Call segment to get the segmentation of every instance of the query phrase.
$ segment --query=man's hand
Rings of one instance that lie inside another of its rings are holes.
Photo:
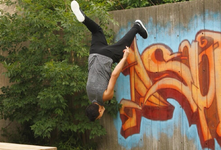
[[[123,50],[124,53],[123,58],[127,58],[130,52],[130,48],[126,46],[126,49]]]

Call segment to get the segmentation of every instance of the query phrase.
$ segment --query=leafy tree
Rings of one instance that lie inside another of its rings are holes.
[[[0,61],[8,71],[4,73],[10,80],[11,85],[0,88],[2,92],[0,96],[0,110],[2,118],[17,122],[20,124],[17,136],[4,130],[7,136],[14,142],[48,145],[54,145],[63,150],[68,149],[86,149],[93,148],[93,143],[89,142],[89,136],[92,139],[97,136],[103,136],[106,132],[98,121],[94,123],[88,121],[85,115],[85,108],[89,104],[85,91],[87,76],[87,60],[90,36],[83,25],[77,21],[70,9],[70,0],[61,1],[57,0],[18,0],[14,2],[10,0],[0,0],[0,4],[16,5],[17,10],[14,14],[10,14],[1,10],[0,23],[0,49],[8,54],[6,56],[0,55]],[[109,22],[114,22],[110,17],[103,2],[97,1],[77,0],[81,5],[81,9],[90,17],[97,20],[102,27],[106,29]],[[109,44],[113,38],[113,33],[109,29],[106,33]],[[116,107],[116,103],[112,102],[113,106],[109,109]]]

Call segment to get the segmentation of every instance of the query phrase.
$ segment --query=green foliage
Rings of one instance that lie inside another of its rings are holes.
[[[16,142],[47,145],[47,144],[54,145],[63,150],[68,149],[90,149],[95,147],[92,139],[98,136],[104,136],[106,132],[99,122],[89,122],[85,114],[85,109],[89,102],[86,95],[85,89],[87,78],[87,59],[90,40],[86,27],[77,21],[70,8],[70,1],[46,0],[18,0],[16,4],[17,12],[13,14],[6,13],[1,10],[2,14],[0,17],[0,49],[8,55],[1,55],[0,60],[6,69],[5,75],[10,79],[11,85],[1,88],[2,92],[0,96],[0,110],[2,118],[17,122],[21,125],[17,135],[11,135],[5,130],[5,135],[12,138],[12,142]],[[108,13],[104,2],[89,2],[85,0],[79,0],[82,10],[91,18],[96,19],[101,26],[106,29],[109,22],[113,22]],[[108,38],[108,42],[112,42],[113,36],[112,30],[106,30],[106,34]],[[14,4],[9,0],[5,1],[0,1],[1,3],[5,2],[9,5]]]
[[[105,103],[105,112],[106,112],[112,116],[112,117],[116,118],[117,117],[117,113],[118,113],[121,107],[121,104],[117,103],[119,102],[117,101],[115,95],[112,100]]]

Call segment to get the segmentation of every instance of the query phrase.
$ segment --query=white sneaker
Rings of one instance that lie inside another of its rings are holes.
[[[145,39],[148,37],[148,33],[147,30],[143,24],[141,20],[137,20],[136,19],[135,24],[138,24],[140,27],[139,32],[138,32],[141,36],[142,37]]]
[[[85,17],[83,13],[81,12],[78,2],[74,0],[74,1],[71,2],[71,8],[76,17],[79,22],[83,22],[85,19]]]

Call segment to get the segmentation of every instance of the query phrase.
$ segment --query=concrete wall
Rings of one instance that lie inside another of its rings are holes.
[[[151,7],[138,9],[134,9],[110,12],[119,23],[119,26],[112,27],[117,34],[116,41],[120,39],[130,28],[133,24],[134,20],[141,19],[147,28],[150,36],[144,40],[138,34],[131,47],[132,51],[128,60],[128,66],[124,68],[123,73],[118,80],[116,87],[116,97],[122,107],[116,119],[111,119],[107,114],[101,121],[107,130],[107,135],[100,139],[99,150],[145,150],[187,150],[216,149],[220,149],[221,143],[221,85],[221,21],[221,0],[194,0],[192,1]]]

